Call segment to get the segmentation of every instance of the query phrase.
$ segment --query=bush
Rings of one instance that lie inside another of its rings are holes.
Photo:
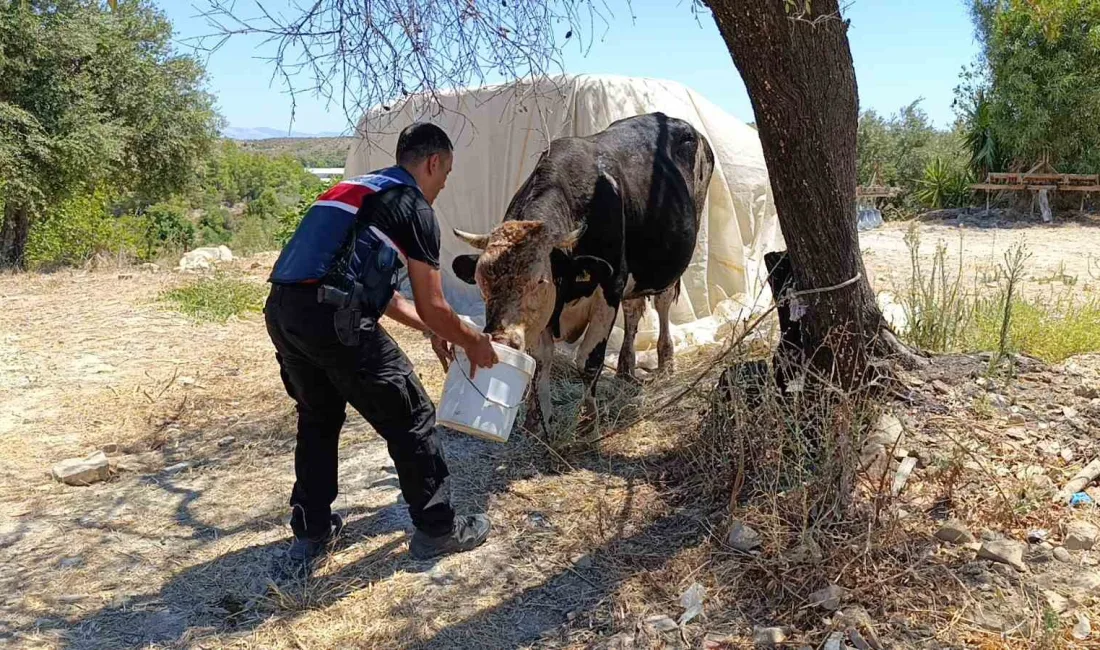
[[[242,222],[237,232],[233,237],[230,247],[241,254],[246,255],[273,250],[279,247],[276,242],[277,221],[249,215]]]
[[[76,197],[52,208],[33,223],[27,254],[32,269],[82,264],[98,254],[109,254],[147,261],[173,255],[198,245],[226,245],[243,254],[277,249],[289,239],[308,206],[331,184],[320,181],[289,156],[276,157],[244,151],[233,142],[225,142],[207,161],[188,191],[153,205],[146,196],[135,193],[113,194],[103,191]]]
[[[235,227],[232,215],[228,209],[221,205],[211,205],[204,208],[198,224],[198,241],[205,246],[214,246],[228,243],[232,240]]]
[[[195,227],[187,218],[186,209],[179,205],[167,203],[158,203],[147,208],[137,221],[139,228],[143,231],[141,257],[147,260],[154,259],[162,255],[182,251],[193,247],[195,240]]]
[[[264,285],[224,276],[216,276],[212,278],[203,278],[186,285],[161,294],[160,300],[169,304],[177,310],[199,321],[224,322],[230,318],[244,313],[261,311],[266,292]]]
[[[339,177],[328,182],[320,184],[312,194],[302,195],[295,209],[287,211],[279,218],[275,235],[275,242],[278,248],[284,247],[290,240],[305,214],[317,197],[339,182]]]
[[[871,109],[860,114],[857,132],[857,163],[858,179],[861,184],[879,184],[901,187],[902,194],[886,203],[886,208],[894,207],[897,215],[908,214],[921,206],[917,194],[930,166],[937,160],[949,169],[965,169],[968,159],[961,134],[954,131],[937,130],[932,124],[917,100],[889,117],[880,116]],[[955,197],[960,202],[965,201],[967,197],[958,192]]]
[[[966,167],[960,164],[951,165],[937,156],[926,166],[922,178],[917,182],[916,198],[925,208],[936,209],[963,207],[969,204],[971,196],[970,184],[974,181]]]
[[[137,250],[139,241],[108,211],[109,201],[105,192],[100,191],[89,195],[75,197],[44,211],[43,217],[33,223],[29,235],[26,252],[28,265],[33,269],[45,269],[63,266],[80,266],[98,254],[134,256]]]
[[[44,211],[43,217],[33,223],[28,238],[26,253],[28,267],[41,268],[66,265],[80,265],[89,259],[109,242],[111,233],[111,220],[102,196],[87,196],[76,198]]]

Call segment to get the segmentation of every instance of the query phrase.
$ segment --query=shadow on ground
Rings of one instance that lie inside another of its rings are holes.
[[[469,577],[461,570],[439,575],[434,563],[415,562],[405,552],[411,523],[398,494],[392,467],[374,468],[359,489],[379,489],[397,497],[393,503],[376,507],[342,509],[349,523],[336,551],[348,550],[375,537],[388,537],[379,547],[334,570],[322,563],[313,576],[302,575],[288,570],[285,555],[289,540],[280,535],[278,540],[232,550],[173,573],[158,591],[122,597],[80,616],[36,618],[32,626],[0,628],[0,639],[51,640],[73,650],[97,648],[138,648],[153,644],[183,644],[212,635],[246,635],[271,619],[292,620],[306,612],[324,609],[399,572],[428,574],[424,599],[430,599],[433,580],[450,586],[443,592],[453,599],[458,592],[476,601],[480,582],[491,570]],[[637,573],[659,568],[678,552],[701,542],[705,533],[697,521],[673,514],[634,530],[623,526],[632,508],[634,487],[650,482],[650,471],[668,462],[669,455],[628,458],[589,455],[570,459],[570,469],[617,477],[625,480],[627,496],[612,524],[616,534],[607,542],[569,563],[548,568],[541,584],[516,590],[490,608],[465,610],[459,621],[425,637],[424,629],[394,609],[394,617],[393,638],[419,639],[412,647],[491,648],[547,643],[568,633],[569,613],[594,610],[606,604],[619,585]],[[507,494],[514,480],[551,471],[547,451],[532,439],[518,436],[506,447],[456,434],[445,436],[445,445],[454,480],[454,501],[459,512],[489,511],[490,499]],[[193,510],[203,497],[203,484],[162,470],[133,481],[130,489],[112,497],[115,506],[152,488],[172,496],[175,506],[174,520],[184,529],[182,554],[226,540],[242,532],[259,533],[266,539],[286,528],[281,505],[228,526],[202,520]],[[519,535],[503,556],[470,554],[477,561],[500,562],[533,554],[529,536]],[[216,453],[196,467],[224,474],[236,469],[228,454]],[[161,536],[136,528],[124,532],[150,545],[161,543]],[[77,524],[91,528],[103,525],[100,517],[78,517]],[[159,584],[167,565],[145,567]],[[57,558],[43,556],[43,572],[54,570]],[[205,485],[225,491],[217,476],[207,476]],[[186,565],[176,548],[171,565]],[[353,455],[373,454],[357,444],[351,451]],[[284,464],[286,448],[270,454]],[[430,603],[421,611],[430,616]],[[355,461],[345,456],[344,467]]]

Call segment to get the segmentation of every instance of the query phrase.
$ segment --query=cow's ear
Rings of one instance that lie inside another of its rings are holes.
[[[611,276],[613,271],[611,266],[606,260],[594,256],[582,255],[572,258],[570,271],[572,284],[575,290],[583,295],[588,295]]]
[[[475,284],[475,271],[479,255],[473,254],[466,254],[456,256],[452,263],[452,269],[457,277],[461,280],[469,284]]]

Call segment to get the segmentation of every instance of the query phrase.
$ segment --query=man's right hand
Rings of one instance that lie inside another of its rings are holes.
[[[479,333],[475,343],[469,346],[464,347],[465,352],[470,361],[470,372],[471,380],[475,375],[477,367],[489,368],[496,364],[499,360],[496,352],[492,345],[490,336],[485,333]]]

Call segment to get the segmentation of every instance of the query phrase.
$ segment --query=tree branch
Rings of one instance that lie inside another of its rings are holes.
[[[439,105],[439,93],[470,86],[529,77],[544,77],[564,70],[560,57],[563,46],[574,41],[585,52],[599,20],[606,26],[610,11],[605,0],[311,0],[294,3],[281,13],[265,0],[244,3],[233,0],[204,0],[203,16],[212,32],[191,40],[198,51],[213,53],[232,37],[258,37],[265,58],[274,66],[273,80],[278,78],[293,100],[303,93],[321,97],[328,107],[337,103],[352,125],[369,109],[390,106],[416,94],[426,96]]]

